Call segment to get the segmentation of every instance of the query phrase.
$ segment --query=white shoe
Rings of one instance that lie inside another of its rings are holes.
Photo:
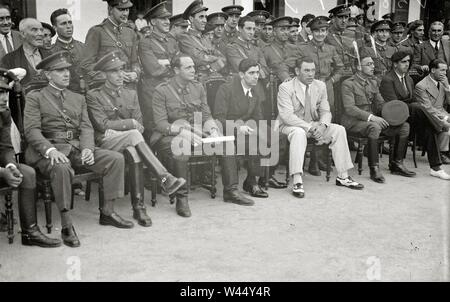
[[[448,174],[443,170],[442,169],[438,171],[436,171],[432,169],[430,171],[430,175],[436,177],[440,178],[444,180],[450,180],[450,175]]]

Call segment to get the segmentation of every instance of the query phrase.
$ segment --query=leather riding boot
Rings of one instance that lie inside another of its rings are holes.
[[[310,160],[308,170],[309,174],[313,175],[314,176],[320,176],[321,174],[320,170],[319,169],[318,160],[317,156],[319,151],[318,150],[320,149],[314,148],[313,149],[310,153]]]
[[[127,162],[129,169],[128,175],[130,182],[130,189],[131,201],[133,209],[133,218],[137,220],[139,225],[146,227],[150,227],[152,224],[151,218],[147,215],[146,208],[144,201],[144,192],[143,171],[143,167],[142,162]]]
[[[191,213],[188,202],[188,197],[186,196],[178,197],[177,195],[176,200],[176,211],[179,216],[186,217],[190,217],[191,215]]]
[[[395,143],[395,149],[394,160],[390,162],[389,167],[392,174],[395,174],[407,177],[412,177],[416,175],[416,173],[407,169],[404,165],[403,160],[406,148],[407,148],[408,141],[408,137],[397,137]]]
[[[186,181],[184,178],[177,178],[170,174],[155,155],[150,148],[145,142],[141,142],[135,146],[135,147],[144,163],[153,170],[161,181],[161,185],[162,189],[170,195],[174,193],[182,186],[183,186]]]
[[[370,170],[370,178],[374,181],[378,183],[384,183],[385,179],[381,172],[379,168],[378,149],[378,139],[376,139],[368,138],[368,143],[366,147],[367,150],[368,162]]]
[[[19,203],[18,201],[19,211],[20,223],[22,231],[21,234],[22,244],[29,246],[38,246],[48,248],[61,246],[61,241],[57,239],[50,238],[44,235],[40,230],[37,224],[37,216],[36,201],[35,199],[36,193],[35,189],[20,189],[19,194]]]
[[[189,207],[188,198],[188,190],[187,183],[184,183],[176,193],[176,211],[179,216],[185,217],[189,217],[192,215]],[[187,176],[187,172],[188,168],[187,162],[178,160],[173,160],[173,170],[176,175]]]

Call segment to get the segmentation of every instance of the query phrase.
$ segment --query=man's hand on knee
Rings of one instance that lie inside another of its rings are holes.
[[[69,159],[62,153],[55,149],[56,150],[52,150],[48,155],[49,158],[51,162],[51,165],[62,163],[70,163]]]

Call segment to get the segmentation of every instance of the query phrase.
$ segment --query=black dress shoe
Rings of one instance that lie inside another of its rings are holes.
[[[381,172],[379,168],[379,166],[373,166],[371,167],[370,168],[370,179],[378,183],[385,183],[385,179]]]
[[[391,173],[391,174],[400,175],[406,177],[412,177],[416,175],[416,173],[412,171],[410,171],[404,166],[402,161],[396,162],[398,161],[393,161],[389,166]]]
[[[99,220],[100,225],[110,225],[119,228],[129,229],[134,227],[134,226],[133,222],[125,220],[116,213],[114,212],[110,215],[105,215],[102,213],[100,213],[100,222]]]
[[[294,185],[293,188],[292,192],[294,196],[300,198],[304,198],[305,196],[305,192],[302,183],[298,183]]]
[[[146,227],[150,227],[152,225],[152,221],[150,217],[148,215],[146,211],[146,207],[143,205],[140,205],[133,207],[133,218],[137,220],[139,225]]]
[[[249,193],[252,197],[261,198],[268,198],[268,193],[263,190],[262,189],[259,185],[255,184],[256,185],[250,185],[244,181],[243,190]]]
[[[228,202],[233,203],[240,205],[246,206],[250,206],[254,205],[254,201],[250,199],[245,197],[241,194],[239,192],[237,189],[225,192],[223,198],[224,198],[224,202]]]
[[[45,248],[52,248],[61,246],[62,242],[58,239],[56,239],[50,238],[44,235],[40,230],[38,226],[35,226],[30,229],[24,230],[22,230],[21,237],[22,241],[22,245],[29,246],[37,246]]]
[[[73,247],[79,247],[81,244],[78,238],[74,228],[72,225],[70,228],[64,228],[61,230],[61,234],[63,241],[63,242],[66,246]]]
[[[191,215],[191,213],[188,202],[188,198],[186,197],[177,197],[176,200],[176,211],[179,216],[184,217],[190,217]]]
[[[168,174],[162,178],[161,188],[169,195],[171,195],[177,192],[186,182],[187,181],[183,178],[177,178],[170,174]]]
[[[276,189],[282,189],[287,188],[287,184],[285,182],[279,181],[273,176],[269,178],[268,183],[268,187]],[[258,182],[259,186],[261,187],[265,187],[265,179],[262,177],[261,177]]]

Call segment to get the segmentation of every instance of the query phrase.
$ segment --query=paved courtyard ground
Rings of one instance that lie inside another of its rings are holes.
[[[153,227],[144,228],[137,225],[132,230],[122,230],[98,225],[97,195],[88,203],[77,197],[73,218],[82,246],[74,249],[65,246],[54,249],[21,246],[17,224],[15,242],[8,246],[5,232],[0,234],[0,281],[260,281],[449,281],[449,182],[430,177],[426,159],[419,156],[416,178],[406,178],[390,175],[387,170],[387,156],[383,156],[382,165],[387,181],[383,186],[369,180],[366,158],[362,177],[353,171],[354,178],[365,184],[364,191],[353,191],[334,185],[335,171],[330,182],[326,183],[323,177],[305,176],[306,199],[297,199],[286,190],[269,190],[270,198],[256,200],[255,207],[244,207],[223,202],[221,188],[214,201],[204,189],[195,190],[189,198],[193,216],[187,219],[177,216],[173,205],[169,204],[167,197],[158,194],[158,204],[154,209],[149,206]],[[117,212],[126,218],[131,219],[130,197],[126,197],[116,205]],[[51,236],[60,237],[59,218],[54,206],[54,230]],[[39,202],[39,225],[45,225],[43,205]],[[284,167],[278,171],[277,178],[284,178]],[[243,168],[240,173],[241,183],[246,174]],[[408,159],[407,166],[412,168],[412,160]]]

